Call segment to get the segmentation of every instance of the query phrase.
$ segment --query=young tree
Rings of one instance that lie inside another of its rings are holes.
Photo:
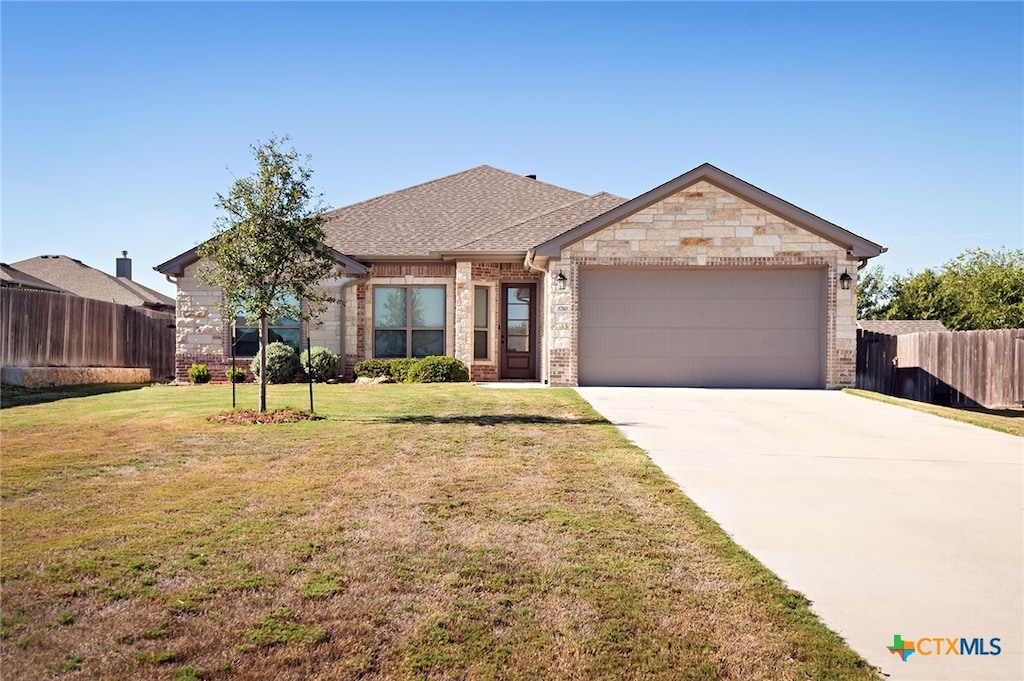
[[[258,323],[260,331],[259,365],[260,369],[259,409],[266,412],[266,351],[269,322],[280,317],[308,319],[317,317],[332,300],[317,284],[331,273],[335,265],[331,250],[324,243],[322,194],[315,194],[310,186],[312,171],[302,165],[309,157],[301,158],[294,148],[283,149],[290,137],[284,136],[250,146],[258,167],[250,176],[236,180],[226,195],[217,194],[216,206],[225,212],[214,224],[214,237],[199,247],[199,255],[203,262],[199,275],[207,283],[222,288],[225,298],[219,309],[226,320],[243,315],[249,324]]]

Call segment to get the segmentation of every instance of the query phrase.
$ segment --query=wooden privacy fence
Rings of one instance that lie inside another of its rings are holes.
[[[154,381],[174,375],[175,341],[173,314],[52,292],[21,289],[4,289],[2,293],[0,331],[2,366],[13,367],[149,367]]]
[[[922,332],[897,336],[858,331],[857,354],[857,387],[913,400],[956,407],[1009,408],[1024,405],[1024,329],[940,332]]]

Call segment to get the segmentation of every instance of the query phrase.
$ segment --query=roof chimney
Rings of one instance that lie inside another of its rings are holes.
[[[526,174],[525,177],[529,179],[535,180],[537,179],[537,175],[535,174]]]
[[[116,259],[116,277],[121,278],[132,279],[132,263],[131,259],[127,257],[127,251],[122,251],[122,257]]]

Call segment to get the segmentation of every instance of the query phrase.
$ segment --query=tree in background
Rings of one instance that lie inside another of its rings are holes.
[[[861,275],[858,287],[858,315],[864,319],[939,319],[948,329],[957,330],[1024,328],[1024,250],[1002,250],[991,253],[983,249],[968,249],[936,271],[928,268],[921,273],[887,277],[881,267],[868,268]]]
[[[259,360],[259,409],[266,412],[266,348],[268,344],[268,325],[272,320],[284,317],[308,319],[317,317],[332,300],[317,284],[331,273],[335,265],[331,250],[324,243],[322,194],[315,194],[310,186],[312,171],[302,165],[309,157],[301,158],[294,148],[283,149],[290,137],[284,136],[250,146],[258,167],[250,176],[236,180],[226,195],[217,194],[216,206],[225,212],[214,224],[214,237],[200,246],[198,251],[203,263],[199,274],[204,281],[223,290],[225,299],[219,307],[225,320],[244,316],[249,324],[258,324],[260,331]]]

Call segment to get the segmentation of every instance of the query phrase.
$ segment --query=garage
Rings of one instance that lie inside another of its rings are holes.
[[[701,269],[582,267],[579,273],[579,385],[745,388],[825,388],[826,315],[825,270],[820,268]]]

